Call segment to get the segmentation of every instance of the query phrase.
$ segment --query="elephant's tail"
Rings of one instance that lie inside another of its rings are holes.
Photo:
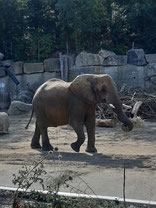
[[[30,123],[33,116],[34,110],[32,109],[31,115],[29,120],[25,128],[26,129],[28,129],[28,127]]]

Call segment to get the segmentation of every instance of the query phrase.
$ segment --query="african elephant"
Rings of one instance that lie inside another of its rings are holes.
[[[33,108],[31,116],[26,128],[27,128],[30,122],[33,115],[33,111],[35,112],[36,120],[36,125],[34,134],[32,139],[31,146],[33,148],[41,148],[39,141],[41,134],[42,138],[42,150],[48,151],[53,149],[52,145],[50,144],[47,132],[47,127],[55,127],[63,125],[70,124],[76,132],[77,136],[77,141],[71,144],[72,149],[77,152],[79,152],[81,146],[84,142],[85,138],[84,131],[84,125],[87,131],[88,137],[88,141],[86,151],[89,152],[96,152],[95,143],[95,109],[97,103],[102,103],[106,102],[114,106],[114,110],[118,117],[118,118],[129,131],[134,127],[132,123],[123,112],[121,103],[118,94],[116,86],[114,82],[110,76],[105,74],[101,75],[86,74],[77,76],[72,82],[66,82],[62,80],[54,78],[49,80],[39,87],[36,92],[33,99]]]

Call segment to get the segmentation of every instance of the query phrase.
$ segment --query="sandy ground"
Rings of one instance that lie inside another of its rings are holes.
[[[54,128],[49,128],[49,135],[51,144],[55,147],[58,147],[59,151],[58,151],[62,156],[62,162],[68,163],[68,167],[72,169],[79,168],[79,171],[86,171],[90,172],[92,169],[109,168],[122,168],[125,161],[127,168],[133,169],[146,170],[156,170],[156,122],[145,122],[144,127],[140,128],[136,128],[131,132],[127,133],[123,133],[120,128],[120,125],[114,128],[110,128],[96,127],[96,146],[98,153],[93,154],[89,154],[85,152],[86,142],[82,145],[80,153],[76,153],[71,149],[70,144],[76,140],[76,135],[73,129],[69,126],[65,126]],[[9,134],[0,135],[0,164],[17,164],[30,163],[35,160],[45,155],[45,152],[38,150],[31,149],[30,146],[31,140],[35,126],[34,127],[35,117],[27,130],[24,129],[29,118],[29,115],[21,115],[19,116],[10,116],[10,123]],[[87,134],[86,139],[87,141]]]
[[[76,153],[71,149],[70,144],[76,140],[76,134],[70,126],[66,126],[54,128],[49,128],[49,135],[51,144],[55,147],[58,147],[58,151],[46,158],[44,162],[46,168],[49,172],[49,174],[55,170],[66,169],[81,173],[88,174],[100,173],[104,171],[109,171],[109,175],[115,171],[123,170],[123,164],[126,163],[126,170],[129,170],[133,172],[133,176],[135,179],[135,172],[151,173],[156,175],[156,122],[145,122],[143,128],[135,128],[132,132],[126,133],[122,132],[119,125],[114,128],[110,128],[96,127],[96,147],[99,153],[91,154],[85,153],[86,142],[82,145],[80,153]],[[34,117],[28,129],[25,131],[25,127],[29,118],[29,114],[24,114],[26,115],[14,116],[9,117],[10,123],[9,134],[0,135],[0,175],[1,179],[3,174],[7,176],[7,171],[12,170],[12,174],[24,164],[32,165],[34,161],[39,161],[47,154],[40,150],[35,150],[30,148],[31,139],[33,134],[35,118]],[[7,186],[9,186],[11,182],[8,182]]]

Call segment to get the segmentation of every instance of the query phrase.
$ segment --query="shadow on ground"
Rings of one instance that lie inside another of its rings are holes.
[[[55,152],[52,156],[48,156],[47,160],[58,160],[59,155],[61,155],[61,161],[67,162],[69,163],[71,162],[76,164],[79,163],[85,163],[88,165],[94,166],[95,164],[96,168],[98,166],[106,168],[123,168],[124,164],[127,166],[125,167],[129,169],[140,168],[150,168],[150,164],[151,156],[133,156],[129,157],[129,158],[118,155],[111,155],[107,156],[100,153],[91,154],[79,153],[61,152],[57,153]]]

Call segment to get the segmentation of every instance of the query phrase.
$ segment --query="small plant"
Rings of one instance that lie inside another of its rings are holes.
[[[45,157],[38,162],[34,162],[34,166],[32,167],[27,166],[23,166],[21,170],[19,170],[18,175],[13,174],[13,181],[12,179],[13,184],[18,186],[17,190],[14,195],[13,200],[13,208],[18,208],[20,203],[22,202],[20,202],[23,197],[31,187],[33,185],[36,183],[39,183],[42,187],[44,191],[44,184],[43,175],[44,177],[47,173],[44,168],[44,164],[43,163],[47,155]],[[23,189],[24,191],[25,192],[20,192],[20,189]]]

